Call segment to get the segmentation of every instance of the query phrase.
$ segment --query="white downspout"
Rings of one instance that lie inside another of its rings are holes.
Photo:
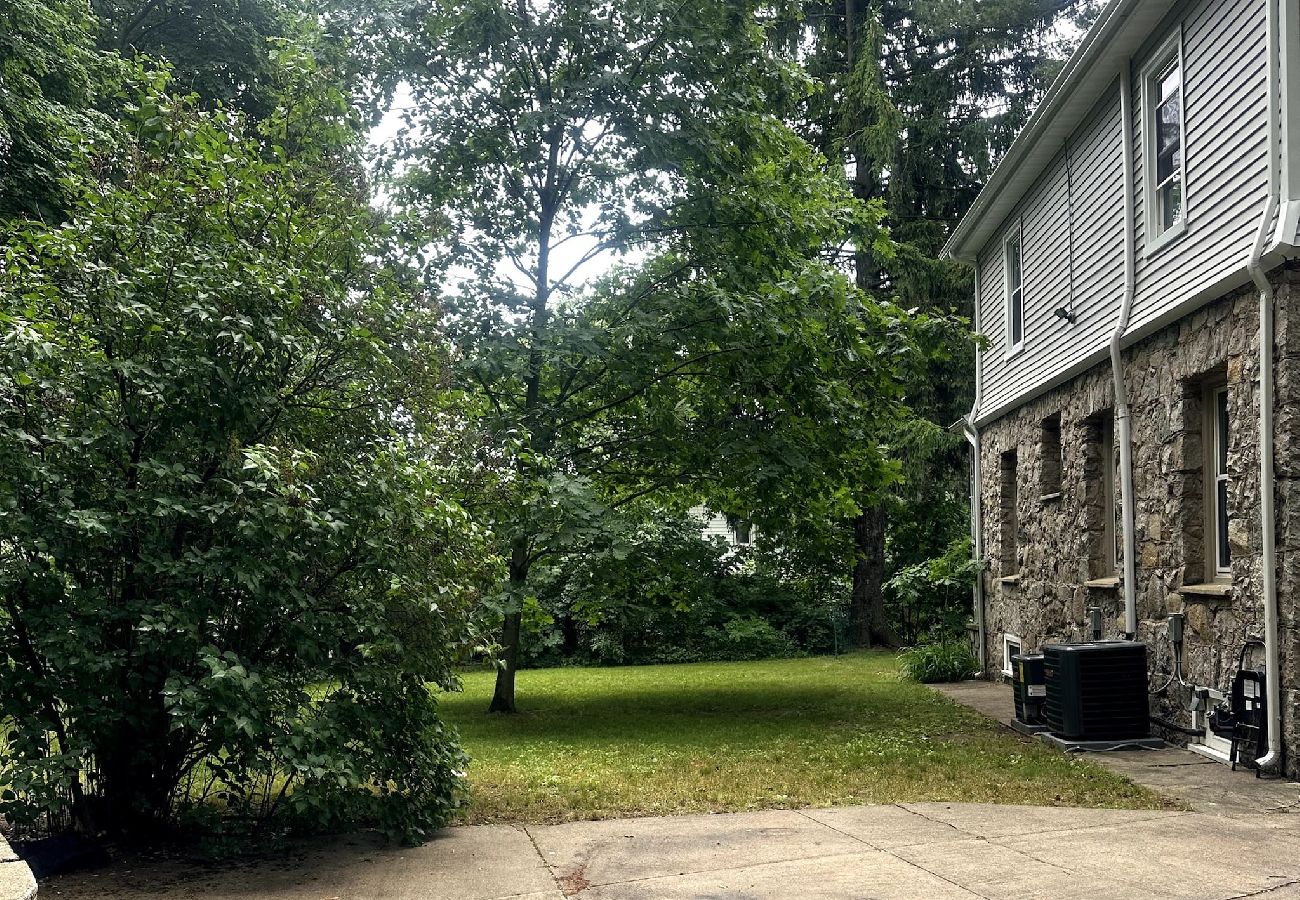
[[[1137,634],[1135,508],[1130,415],[1121,357],[1121,343],[1129,323],[1135,289],[1135,218],[1131,65],[1127,60],[1120,72],[1125,226],[1124,271],[1124,289],[1118,322],[1110,340],[1110,354],[1114,384],[1116,418],[1118,427],[1121,486],[1123,556],[1123,574],[1122,583],[1125,608],[1125,633],[1130,640]]]
[[[964,432],[972,448],[971,511],[971,528],[973,559],[981,565],[984,558],[984,547],[982,521],[982,475],[980,434],[976,422],[982,398],[982,351],[977,342],[975,353],[975,393],[971,411],[962,422]],[[981,676],[985,675],[987,664],[987,648],[984,588],[984,577],[982,569],[976,573],[972,599],[974,615],[978,633],[978,657]],[[977,336],[980,332],[980,271],[978,257],[974,266],[974,330]]]
[[[1259,292],[1259,335],[1260,503],[1262,533],[1261,566],[1265,630],[1266,682],[1266,710],[1268,718],[1268,751],[1256,761],[1260,768],[1271,768],[1280,764],[1282,754],[1280,678],[1281,673],[1276,582],[1274,491],[1273,374],[1273,308],[1274,290],[1261,263],[1279,203],[1280,181],[1277,158],[1281,117],[1278,78],[1279,13],[1277,0],[1267,2],[1268,104],[1268,196],[1248,264],[1248,270]]]

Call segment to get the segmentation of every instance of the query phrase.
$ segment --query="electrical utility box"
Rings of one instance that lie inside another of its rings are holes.
[[[1142,738],[1150,735],[1146,645],[1132,641],[1101,641],[1097,642],[1047,645],[1043,649],[1043,672],[1046,691],[1043,716],[1052,734],[1072,741],[1100,741]]]
[[[1019,654],[1011,656],[1013,695],[1016,720],[1024,725],[1031,726],[1040,726],[1045,724],[1042,717],[1042,709],[1046,694],[1044,675],[1044,658],[1042,654]]]

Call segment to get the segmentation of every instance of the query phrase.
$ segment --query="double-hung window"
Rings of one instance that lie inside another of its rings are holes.
[[[1174,35],[1144,72],[1143,88],[1145,117],[1144,134],[1147,184],[1151,186],[1147,193],[1147,212],[1148,244],[1179,232],[1185,220],[1185,180],[1184,85],[1180,35]]]
[[[1024,342],[1024,302],[1023,279],[1023,235],[1021,223],[1017,221],[1006,238],[1004,244],[1004,268],[1005,272],[1007,353],[1012,354],[1020,350]]]

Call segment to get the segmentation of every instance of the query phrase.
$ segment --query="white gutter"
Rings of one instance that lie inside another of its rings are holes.
[[[1280,10],[1278,26],[1279,64],[1281,163],[1279,198],[1281,205],[1278,215],[1278,226],[1271,243],[1270,253],[1276,251],[1283,245],[1294,245],[1300,228],[1300,159],[1296,159],[1289,150],[1295,136],[1292,131],[1300,124],[1300,30],[1300,4],[1284,4]]]
[[[1279,19],[1278,0],[1267,2],[1268,104],[1269,128],[1266,160],[1268,164],[1268,196],[1247,267],[1259,291],[1259,338],[1260,504],[1262,533],[1261,566],[1265,630],[1266,682],[1266,710],[1268,718],[1268,752],[1255,761],[1260,768],[1267,769],[1280,765],[1282,757],[1281,677],[1276,580],[1274,493],[1273,372],[1273,306],[1274,292],[1262,262],[1279,203],[1280,183],[1277,154],[1280,137],[1279,58]]]
[[[1121,343],[1130,320],[1135,287],[1135,218],[1131,65],[1131,59],[1122,66],[1120,74],[1125,227],[1124,268],[1124,287],[1118,322],[1110,340],[1110,351],[1115,397],[1115,412],[1118,428],[1121,481],[1123,558],[1122,584],[1125,607],[1125,633],[1130,640],[1137,634],[1135,508],[1130,414],[1121,356]]]
[[[982,351],[977,342],[975,353],[975,393],[971,411],[962,422],[963,429],[972,448],[971,513],[971,530],[973,559],[982,566],[977,572],[973,590],[972,603],[979,638],[978,654],[981,676],[986,672],[987,654],[983,563],[984,547],[982,521],[982,476],[980,435],[976,422],[982,398]],[[977,336],[980,332],[980,267],[977,259],[974,265],[974,331]]]

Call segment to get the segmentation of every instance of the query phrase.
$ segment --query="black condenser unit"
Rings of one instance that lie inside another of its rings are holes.
[[[1016,720],[1027,725],[1042,725],[1042,708],[1045,696],[1044,667],[1044,658],[1042,654],[1022,654],[1011,656],[1013,695]]]
[[[1046,645],[1043,649],[1046,696],[1043,713],[1052,734],[1071,740],[1091,741],[1119,740],[1149,736],[1148,682],[1145,644],[1131,641],[1101,641],[1089,643]]]

